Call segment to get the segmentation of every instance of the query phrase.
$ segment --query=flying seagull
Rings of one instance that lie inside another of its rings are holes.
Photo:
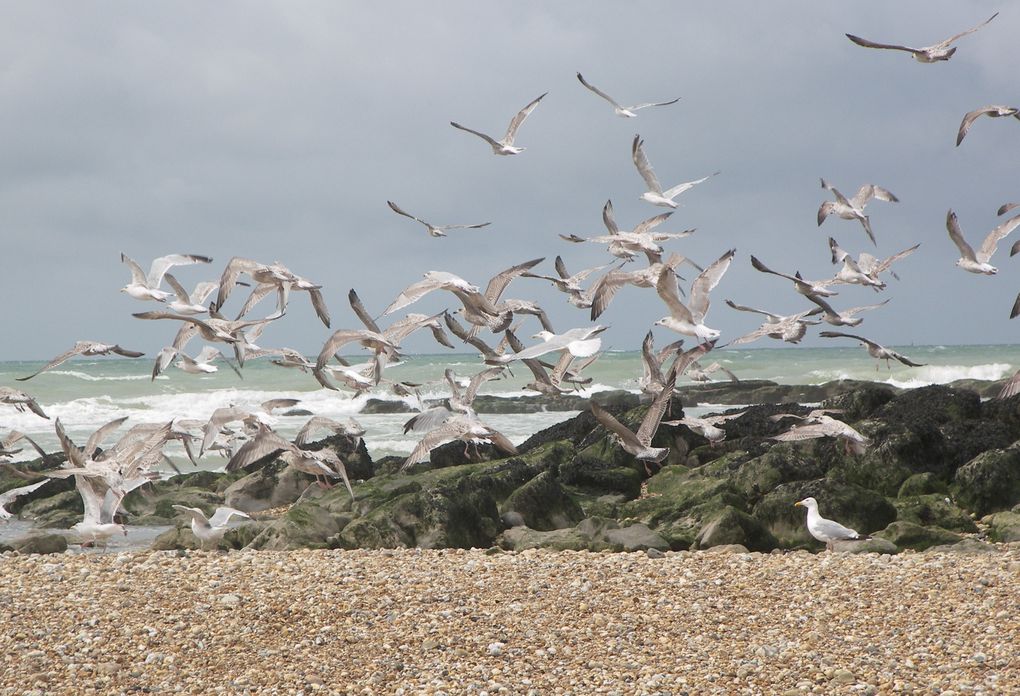
[[[754,256],[752,254],[751,259],[752,267],[761,272],[776,275],[789,280],[794,283],[795,290],[800,294],[809,297],[813,296],[818,297],[827,297],[837,295],[837,292],[829,290],[828,287],[836,282],[835,278],[816,281],[810,281],[803,279],[798,270],[793,276],[772,270]]]
[[[705,325],[704,320],[709,308],[710,301],[709,294],[716,286],[728,268],[736,250],[732,249],[725,253],[696,277],[692,283],[689,303],[685,305],[680,299],[675,274],[672,268],[666,267],[662,268],[656,286],[658,294],[670,310],[670,315],[657,320],[655,324],[688,336],[695,337],[704,342],[719,338],[720,332]]]
[[[45,477],[43,480],[24,486],[11,489],[0,493],[0,521],[5,521],[13,517],[13,514],[6,510],[5,506],[11,503],[18,497],[30,493],[44,485],[51,479]]]
[[[793,504],[807,508],[807,528],[812,537],[826,544],[827,550],[832,550],[834,541],[867,540],[869,536],[860,534],[856,531],[831,520],[824,518],[819,514],[817,501],[812,497],[808,497]]]
[[[207,518],[201,509],[174,504],[172,507],[191,516],[191,530],[199,540],[200,546],[204,549],[206,542],[210,541],[215,545],[223,536],[228,529],[227,525],[232,516],[236,516],[250,519],[249,515],[239,510],[230,507],[222,506],[217,508],[211,518]]]
[[[700,179],[679,184],[667,190],[663,190],[643,149],[643,141],[639,135],[635,135],[632,145],[632,159],[639,173],[649,189],[639,197],[643,200],[662,207],[677,208],[679,204],[674,199],[679,195],[699,184],[720,173],[719,171]]]
[[[41,417],[49,419],[42,409],[32,396],[11,387],[0,386],[0,404],[6,404],[14,406],[19,412],[24,412],[26,408]]]
[[[61,364],[72,357],[79,355],[90,357],[104,355],[115,354],[130,358],[140,358],[145,353],[125,349],[115,344],[107,344],[90,341],[77,341],[72,348],[51,360],[48,364],[34,373],[25,377],[15,378],[19,381],[26,381],[45,371],[49,370]]]
[[[770,438],[779,441],[799,441],[829,437],[834,437],[844,441],[847,451],[857,455],[863,454],[870,442],[868,438],[849,425],[828,415],[829,412],[840,412],[827,409],[815,409],[805,416],[793,414],[777,414],[770,416],[770,420],[777,421],[787,418],[795,418],[802,422],[790,429]]]
[[[513,144],[519,128],[547,93],[543,93],[522,109],[511,121],[503,138],[498,141],[485,134],[463,126],[455,122],[450,122],[453,127],[473,134],[488,142],[495,155],[516,155],[527,149]]]
[[[146,275],[138,264],[121,252],[121,261],[129,266],[132,277],[131,282],[119,290],[134,298],[140,300],[154,300],[164,302],[174,294],[160,289],[163,278],[167,271],[174,266],[201,263],[211,263],[212,259],[205,256],[190,254],[174,254],[156,258],[151,263],[149,273]]]
[[[751,342],[765,336],[775,339],[796,344],[802,339],[806,332],[807,326],[819,323],[818,321],[807,321],[806,317],[816,315],[823,310],[817,308],[791,315],[779,315],[763,310],[737,304],[727,299],[726,304],[735,310],[760,314],[766,316],[766,321],[757,329],[751,332],[731,341],[728,345],[736,345]]]
[[[845,34],[853,42],[861,46],[870,48],[899,50],[911,53],[915,60],[922,63],[932,63],[940,61],[947,61],[957,51],[956,47],[950,47],[951,44],[960,38],[976,31],[992,21],[998,15],[997,11],[989,19],[974,27],[959,33],[930,46],[915,48],[902,45],[877,43],[851,34]]]
[[[719,426],[728,421],[742,416],[747,411],[741,411],[737,413],[706,416],[701,418],[691,417],[685,417],[678,420],[668,421],[662,421],[666,425],[675,426],[684,425],[694,432],[701,435],[707,439],[712,446],[726,439],[726,432]]]
[[[433,237],[442,237],[447,236],[444,231],[452,229],[475,229],[485,227],[492,223],[468,224],[442,225],[434,225],[408,213],[400,208],[397,204],[391,201],[387,201],[388,206],[397,214],[407,217],[420,223],[426,227],[429,235]]]
[[[819,335],[826,338],[843,337],[855,339],[861,343],[867,350],[870,356],[879,360],[885,360],[887,364],[887,368],[890,368],[890,360],[895,360],[909,367],[921,367],[925,364],[920,364],[912,361],[896,351],[886,348],[879,344],[866,338],[856,335],[834,331],[822,331]],[[880,366],[876,363],[876,372]]]
[[[651,442],[657,432],[667,405],[672,397],[676,379],[675,362],[668,375],[664,387],[652,402],[637,432],[633,432],[621,423],[611,414],[601,408],[595,401],[591,401],[590,408],[598,422],[613,433],[624,450],[643,462],[660,462],[669,455],[669,447],[652,447]]]
[[[839,190],[827,183],[825,179],[821,179],[821,186],[835,195],[836,201],[825,201],[820,205],[817,215],[817,224],[820,226],[830,214],[835,214],[843,219],[860,221],[869,238],[877,245],[870,223],[870,219],[864,212],[864,208],[872,198],[890,202],[898,202],[898,198],[888,190],[873,184],[863,184],[853,197],[848,199]]]
[[[983,115],[995,118],[1012,116],[1020,121],[1020,108],[1000,105],[988,105],[966,113],[962,120],[957,136],[956,145],[959,146],[971,127],[974,121],[979,117]]]
[[[955,213],[950,209],[947,214],[947,228],[950,238],[959,249],[961,256],[955,264],[968,272],[990,275],[995,275],[998,271],[996,267],[992,266],[989,262],[996,250],[999,242],[1020,224],[1020,216],[1013,217],[998,225],[986,236],[976,253],[964,238]]]
[[[635,112],[641,109],[649,107],[670,105],[676,103],[680,98],[678,97],[670,101],[658,103],[644,103],[628,106],[622,106],[609,95],[587,82],[583,77],[579,71],[576,77],[581,83],[586,88],[607,101],[612,105],[617,116],[628,118],[633,118],[637,116]]]

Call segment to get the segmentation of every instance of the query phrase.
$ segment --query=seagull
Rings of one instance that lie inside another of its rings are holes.
[[[592,303],[591,291],[584,290],[579,284],[591,274],[604,269],[610,264],[606,264],[583,270],[573,274],[569,273],[561,257],[557,256],[554,263],[554,267],[559,277],[555,277],[528,272],[522,273],[522,277],[541,278],[549,281],[560,291],[568,295],[568,302],[578,308],[589,308]]]
[[[429,431],[415,447],[402,466],[401,471],[405,470],[416,464],[427,462],[430,458],[431,451],[441,445],[457,440],[465,441],[465,453],[468,445],[487,443],[510,455],[518,454],[516,448],[506,436],[481,422],[473,412],[466,414],[454,413],[440,425]]]
[[[863,318],[855,316],[861,312],[878,308],[888,303],[888,299],[876,304],[854,307],[841,312],[837,311],[822,298],[812,295],[807,295],[807,299],[819,306],[822,310],[822,319],[829,324],[836,326],[856,326],[863,322]]]
[[[671,356],[679,354],[683,344],[683,340],[674,341],[656,352],[654,345],[654,337],[652,331],[648,331],[642,343],[642,376],[639,383],[642,393],[653,398],[657,396],[665,386],[666,381],[662,368],[664,363]],[[697,356],[698,357],[708,351],[702,347],[708,344],[700,344],[695,350],[701,349]]]
[[[67,360],[77,355],[89,357],[105,355],[112,353],[130,358],[140,358],[145,353],[125,349],[116,344],[107,344],[90,341],[77,341],[72,348],[53,359],[42,368],[34,373],[25,377],[16,378],[17,381],[26,381],[61,364]]]
[[[218,287],[218,283],[210,281],[203,281],[198,283],[193,292],[189,294],[176,278],[171,273],[165,273],[164,278],[174,291],[176,299],[167,303],[168,309],[176,313],[190,315],[204,314],[207,310],[205,303],[209,297]]]
[[[632,158],[636,167],[649,189],[640,196],[641,199],[658,206],[673,208],[679,207],[674,198],[699,184],[720,173],[719,171],[700,179],[679,184],[667,190],[663,190],[643,149],[643,142],[639,135],[635,135],[632,146]]]
[[[663,421],[664,425],[676,426],[683,425],[706,438],[712,446],[726,439],[726,432],[719,425],[743,415],[747,411],[741,411],[737,413],[699,417],[685,417],[678,420],[668,421]]]
[[[277,312],[269,318],[276,318],[285,312],[291,290],[307,291],[315,313],[326,327],[330,328],[330,316],[321,292],[322,286],[297,275],[278,262],[271,264],[263,264],[254,260],[240,257],[232,257],[221,275],[215,305],[218,310],[222,308],[233,288],[239,284],[237,278],[242,273],[246,273],[257,283],[239,313],[238,318],[242,317],[265,295],[275,290],[278,295]]]
[[[758,259],[752,255],[751,258],[751,263],[754,268],[760,272],[772,274],[789,280],[794,283],[795,290],[800,294],[806,296],[827,297],[839,294],[827,288],[836,282],[835,278],[816,281],[810,281],[803,279],[799,272],[792,276],[787,274],[775,271],[767,267]]]
[[[348,418],[346,422],[340,422],[324,416],[312,416],[298,432],[293,441],[298,447],[303,447],[312,441],[311,434],[319,430],[326,430],[332,433],[347,438],[354,446],[359,442],[366,431],[353,417]]]
[[[628,106],[622,106],[606,93],[595,87],[586,81],[579,71],[576,75],[581,84],[589,90],[609,102],[613,107],[616,115],[625,118],[633,118],[637,116],[635,112],[641,109],[649,107],[670,105],[679,101],[680,96],[670,101],[658,103],[644,103]]]
[[[779,315],[763,310],[736,304],[727,298],[726,304],[735,310],[760,314],[766,316],[766,321],[757,329],[745,335],[731,341],[728,345],[738,345],[751,342],[765,336],[775,339],[795,344],[799,342],[806,333],[808,325],[816,325],[819,321],[806,321],[806,317],[819,314],[822,310],[818,308],[790,315]]]
[[[632,271],[624,271],[618,268],[610,271],[596,282],[591,291],[591,307],[590,318],[593,322],[607,309],[609,304],[619,289],[628,284],[641,288],[649,288],[656,287],[660,276],[667,267],[675,273],[675,269],[683,262],[694,263],[680,254],[672,253],[665,262],[655,262],[644,268]]]
[[[995,118],[1012,116],[1020,121],[1020,108],[1000,105],[990,105],[968,112],[963,118],[957,136],[956,145],[959,146],[966,135],[975,119],[983,115]]]
[[[591,401],[590,407],[593,414],[601,425],[611,431],[625,451],[643,462],[660,462],[669,455],[669,447],[652,447],[651,443],[660,425],[664,412],[672,397],[675,386],[677,372],[675,366],[670,369],[663,388],[652,402],[636,433],[633,432],[621,423],[611,414],[601,408],[595,401]]]
[[[569,352],[574,357],[590,357],[599,351],[601,347],[601,339],[596,336],[607,329],[602,325],[593,327],[572,329],[561,334],[555,334],[546,330],[538,332],[532,338],[540,338],[542,342],[517,353],[509,354],[493,358],[487,361],[499,365],[514,361],[535,358],[550,352],[559,351]]]
[[[960,38],[976,31],[992,21],[998,15],[998,11],[987,20],[972,28],[956,34],[933,45],[917,48],[900,45],[879,43],[864,39],[851,34],[845,34],[853,42],[861,46],[870,48],[899,50],[911,53],[914,59],[922,63],[932,63],[940,61],[947,61],[956,52],[956,47],[950,47],[951,44]]]
[[[831,520],[824,518],[819,514],[817,501],[812,497],[808,497],[793,504],[807,508],[807,528],[810,534],[817,540],[825,543],[828,550],[832,550],[834,542],[852,540],[868,540],[869,536],[860,534],[856,531]]]
[[[656,321],[655,324],[688,336],[696,337],[703,342],[719,338],[720,332],[705,325],[704,320],[709,308],[709,294],[716,286],[728,268],[736,250],[732,249],[725,253],[696,277],[691,286],[689,306],[684,304],[679,297],[676,279],[673,269],[665,267],[661,270],[656,286],[657,291],[670,310],[670,315]]]
[[[15,407],[19,412],[24,412],[26,408],[42,418],[50,419],[45,413],[33,397],[19,390],[5,386],[0,386],[0,403],[11,405]]]
[[[843,440],[848,451],[858,455],[863,454],[870,443],[868,438],[847,424],[828,415],[829,412],[839,412],[826,409],[817,409],[812,411],[806,416],[801,416],[794,414],[777,414],[770,416],[770,420],[777,421],[787,418],[797,418],[801,423],[784,432],[769,438],[778,441],[798,441],[828,437],[833,437]]]
[[[844,268],[836,275],[836,282],[855,283],[870,286],[877,290],[884,289],[887,285],[879,278],[880,274],[890,269],[892,264],[899,260],[908,256],[918,249],[920,244],[915,245],[881,260],[865,252],[861,253],[855,262],[849,254],[840,248],[834,238],[829,237],[829,241],[833,264],[844,262]],[[889,274],[898,279],[898,275],[890,270]]]
[[[956,214],[950,209],[947,214],[947,228],[950,238],[959,249],[961,256],[956,265],[969,272],[990,275],[994,275],[999,271],[989,263],[997,248],[997,244],[1020,224],[1020,216],[1013,217],[995,227],[984,239],[979,250],[976,253],[963,237]]]
[[[51,479],[45,478],[42,480],[25,486],[9,489],[0,494],[0,521],[6,521],[12,518],[13,514],[6,510],[6,506],[12,502],[17,498],[32,492],[44,485]]]
[[[1013,202],[1004,204],[997,209],[997,215],[1000,216],[1004,215],[1005,213],[1018,207],[1020,207],[1020,203]]]
[[[206,542],[212,541],[214,545],[218,543],[228,529],[227,525],[230,519],[235,516],[251,519],[249,515],[239,510],[224,506],[217,507],[212,517],[208,519],[201,509],[174,504],[172,508],[191,515],[191,529],[195,537],[199,539],[200,546],[204,549]]]
[[[836,201],[824,201],[819,208],[817,215],[817,224],[820,226],[830,214],[835,214],[843,219],[860,221],[873,244],[877,244],[868,216],[864,213],[864,209],[868,202],[873,198],[890,202],[898,202],[898,198],[888,190],[872,184],[862,185],[853,198],[848,199],[834,187],[827,183],[825,179],[821,179],[821,186],[832,193],[836,197]]]
[[[684,373],[692,380],[698,382],[707,382],[711,381],[710,375],[714,372],[721,371],[733,382],[740,382],[735,374],[719,362],[714,362],[704,367],[696,360],[692,360]]]
[[[914,362],[895,351],[884,347],[879,344],[860,336],[834,331],[822,331],[819,335],[827,338],[842,337],[851,338],[859,341],[867,350],[870,356],[879,360],[885,360],[887,364],[887,368],[890,368],[890,360],[896,360],[909,367],[921,367],[925,365]],[[880,366],[876,363],[876,372]]]
[[[210,374],[218,371],[217,367],[211,362],[217,359],[222,359],[237,375],[243,379],[243,375],[230,359],[225,356],[221,351],[213,346],[205,346],[198,355],[193,358],[183,353],[180,353],[180,358],[174,365],[188,374]]]
[[[515,155],[523,152],[526,148],[513,145],[519,128],[547,93],[543,93],[522,109],[511,121],[503,138],[498,141],[485,134],[463,126],[455,122],[450,122],[453,127],[473,134],[488,142],[495,155]]]
[[[201,263],[211,263],[212,259],[205,256],[189,254],[175,254],[156,258],[152,262],[147,276],[135,261],[121,253],[121,261],[129,266],[133,281],[119,290],[134,298],[140,300],[154,300],[164,302],[173,295],[159,288],[166,272],[173,266]]]
[[[452,229],[475,229],[484,227],[490,225],[491,223],[444,225],[434,225],[410,214],[401,209],[397,204],[391,201],[387,201],[388,206],[396,213],[416,221],[424,225],[427,229],[429,235],[433,237],[442,237],[447,236],[444,231]]]

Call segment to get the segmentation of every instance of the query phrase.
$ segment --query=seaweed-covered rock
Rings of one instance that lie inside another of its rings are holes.
[[[271,463],[263,466],[230,484],[223,492],[223,500],[225,505],[248,513],[257,512],[293,503],[314,483],[315,478],[288,466],[281,460],[276,460]]]
[[[1009,449],[1005,450],[990,450],[979,455],[957,470],[953,487],[955,498],[966,508],[981,516],[1001,510],[1006,510],[1020,502],[1020,449]]]
[[[858,554],[867,553],[894,554],[898,553],[899,549],[895,544],[888,540],[880,537],[865,538],[867,539],[839,541],[833,543],[833,551],[839,553],[845,553]]]
[[[877,410],[893,399],[898,391],[888,385],[867,382],[857,383],[847,391],[828,397],[823,404],[824,408],[841,410],[843,419],[850,423],[868,418]]]
[[[543,548],[552,550],[623,551],[637,551],[655,549],[661,551],[666,550],[670,547],[664,539],[642,524],[635,524],[622,527],[616,520],[601,518],[587,518],[573,528],[544,531],[533,530],[527,527],[515,527],[504,532],[497,541],[500,547],[509,550],[519,551],[534,548]]]
[[[939,527],[943,529],[964,533],[972,533],[977,531],[977,527],[967,512],[957,506],[943,494],[930,494],[913,496],[900,497],[892,501],[897,511],[897,520],[910,522],[927,527]]]
[[[892,522],[884,529],[874,534],[875,537],[887,539],[899,548],[908,548],[916,550],[924,550],[934,546],[957,543],[964,538],[960,535],[938,527],[923,526],[907,521],[900,521]]]
[[[892,399],[876,412],[876,416],[886,421],[903,423],[912,427],[920,425],[932,425],[936,426],[952,421],[962,421],[979,418],[981,414],[980,397],[974,392],[963,390],[957,390],[941,385],[931,385],[907,390]]]
[[[84,510],[81,497],[76,490],[72,489],[32,501],[22,507],[21,514],[22,519],[34,521],[37,527],[52,528],[67,528],[81,520]]]
[[[986,517],[982,521],[989,525],[988,537],[993,541],[1005,543],[1010,542],[1020,542],[1020,513],[1009,511],[1002,511]]]
[[[930,494],[944,493],[948,491],[948,487],[945,481],[941,479],[931,472],[922,472],[908,477],[903,483],[897,493],[897,498],[905,498]]]
[[[552,471],[548,470],[539,474],[511,493],[501,506],[504,515],[511,511],[520,514],[525,525],[535,530],[544,531],[574,526],[584,518],[584,514],[579,504],[573,500],[556,478]]]
[[[699,531],[695,541],[695,548],[704,549],[721,545],[740,544],[752,551],[769,551],[777,547],[777,540],[759,521],[746,513],[731,506],[726,506],[722,511],[711,518]]]

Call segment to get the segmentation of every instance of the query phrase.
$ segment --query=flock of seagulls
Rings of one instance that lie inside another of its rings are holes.
[[[714,371],[738,378],[718,362],[700,363],[716,347],[722,332],[707,325],[711,296],[738,255],[730,248],[705,267],[665,246],[696,231],[660,232],[680,205],[677,199],[720,172],[665,188],[659,182],[639,134],[630,143],[632,163],[646,186],[639,199],[668,211],[646,219],[629,231],[617,225],[611,200],[602,207],[606,234],[590,237],[559,235],[569,242],[604,244],[609,257],[603,264],[571,274],[561,256],[556,257],[553,276],[535,269],[546,259],[531,259],[505,269],[482,286],[444,270],[430,270],[402,291],[377,317],[367,310],[352,288],[347,300],[362,326],[334,329],[313,361],[294,349],[259,347],[264,330],[285,316],[292,292],[306,293],[319,320],[329,329],[333,323],[320,284],[299,276],[278,261],[267,263],[237,256],[228,261],[217,280],[201,280],[189,293],[170,269],[211,264],[213,259],[199,254],[173,254],[153,259],[148,272],[122,253],[132,279],[120,290],[136,301],[159,304],[160,309],[133,313],[136,318],[174,323],[176,331],[154,361],[153,380],[171,366],[193,373],[216,372],[219,360],[241,375],[246,358],[267,357],[279,366],[309,373],[325,388],[360,393],[386,388],[401,396],[415,396],[422,385],[387,379],[386,370],[402,359],[402,342],[414,332],[427,328],[439,345],[451,350],[466,344],[479,353],[481,370],[465,378],[447,369],[442,378],[450,390],[446,406],[422,409],[405,424],[405,431],[423,435],[403,464],[407,468],[427,462],[435,447],[459,440],[467,450],[486,443],[509,455],[517,451],[507,437],[481,420],[471,404],[484,382],[502,378],[517,360],[535,376],[526,388],[545,394],[562,394],[590,382],[583,370],[600,356],[603,325],[577,326],[557,333],[543,309],[532,300],[505,297],[509,287],[520,288],[526,278],[551,282],[573,307],[588,310],[592,323],[608,310],[613,296],[626,286],[656,294],[668,312],[653,324],[681,337],[657,351],[650,330],[642,346],[641,390],[651,403],[636,433],[593,402],[590,411],[627,453],[647,464],[662,461],[670,450],[652,445],[680,376],[706,381]],[[268,403],[255,413],[235,407],[219,409],[206,421],[173,421],[158,425],[135,425],[109,447],[100,446],[126,419],[118,419],[99,428],[82,448],[70,440],[58,419],[53,424],[68,462],[47,472],[46,477],[73,478],[85,505],[85,517],[75,528],[84,539],[96,543],[126,530],[119,522],[124,495],[158,477],[156,467],[168,461],[163,449],[170,441],[181,441],[194,462],[194,444],[200,442],[198,457],[217,450],[227,458],[226,470],[238,470],[274,455],[328,487],[340,479],[354,497],[342,458],[331,450],[308,449],[310,433],[324,430],[358,440],[365,432],[356,422],[340,423],[314,415],[293,441],[274,432],[272,410],[294,404]],[[918,244],[882,260],[863,251],[855,258],[830,238],[831,263],[840,267],[829,279],[805,280],[799,272],[773,271],[755,256],[749,256],[753,269],[788,280],[806,305],[789,315],[725,300],[731,310],[763,316],[762,325],[724,345],[738,345],[766,339],[796,344],[821,321],[837,327],[859,327],[865,311],[879,309],[890,300],[837,310],[838,286],[857,285],[884,293],[883,272],[896,277],[890,266],[918,249]],[[879,244],[866,208],[871,199],[894,203],[900,200],[886,188],[867,182],[850,199],[823,178],[820,185],[834,197],[819,204],[817,225],[832,216],[859,223],[873,245]],[[805,416],[779,415],[796,423],[774,439],[784,442],[834,436],[858,454],[869,445],[867,437],[820,409]],[[956,265],[972,273],[995,274],[990,262],[998,244],[1020,224],[1020,214],[996,226],[976,253],[963,237],[953,211],[948,212],[947,230],[962,256]],[[948,60],[957,49],[950,44],[992,22],[996,14],[981,24],[928,47],[883,44],[846,34],[853,43],[869,48],[906,51],[923,64]],[[500,139],[451,121],[451,126],[485,140],[496,156],[518,155],[526,150],[515,143],[520,129],[548,93],[544,93],[519,110]],[[200,509],[174,506],[191,519],[191,528],[203,545],[220,537],[230,518],[247,514],[223,507],[208,519]],[[138,358],[143,354],[112,344],[81,340],[23,382],[78,355]],[[819,516],[814,498],[798,502],[808,509],[808,531],[822,542],[859,538],[856,532]],[[857,340],[873,358],[917,368],[922,365],[861,335],[822,330],[820,337]],[[725,437],[724,423],[743,414],[664,421],[669,426],[686,426],[715,444]],[[379,323],[431,293],[447,292],[457,308],[429,315],[410,312],[384,326]],[[582,86],[610,104],[619,117],[635,118],[642,109],[675,105],[681,98],[624,106],[576,73]],[[437,239],[453,229],[479,229],[491,223],[435,225],[387,201],[393,212],[416,221]],[[48,417],[29,394],[0,386],[0,403]],[[958,133],[957,146],[980,115],[1020,117],[1017,108],[989,106],[967,113]],[[45,480],[0,495],[0,516],[10,516],[2,506],[44,484]],[[528,346],[517,335],[523,320],[541,324]],[[251,288],[242,304],[228,316],[227,307],[237,287]],[[684,263],[698,271],[685,294],[679,272]],[[366,359],[353,365],[341,350],[355,346],[367,352]],[[183,351],[196,336],[207,343],[194,358]],[[276,300],[265,316],[252,317],[266,296]],[[486,331],[499,339],[495,346],[485,338]],[[1016,203],[1002,206],[1000,216],[1013,209]],[[1019,295],[1012,316],[1020,312]]]

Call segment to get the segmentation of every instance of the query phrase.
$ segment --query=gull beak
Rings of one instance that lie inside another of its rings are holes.
[[[802,503],[799,501],[792,504],[795,506],[802,506]]]

